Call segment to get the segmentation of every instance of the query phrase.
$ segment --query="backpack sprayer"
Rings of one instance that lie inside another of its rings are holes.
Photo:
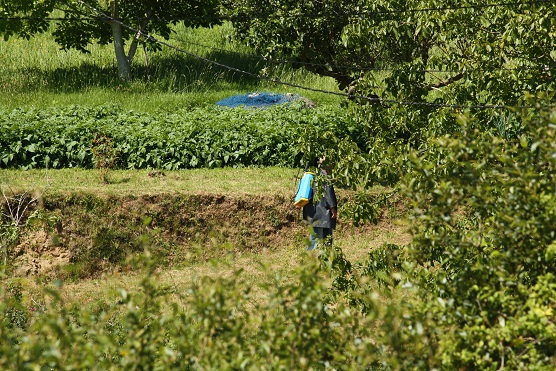
[[[316,174],[308,171],[309,165],[308,161],[303,171],[303,175],[300,179],[298,171],[298,173],[295,180],[299,179],[297,186],[296,194],[294,200],[294,205],[298,207],[303,208],[309,201],[313,195],[313,181]]]

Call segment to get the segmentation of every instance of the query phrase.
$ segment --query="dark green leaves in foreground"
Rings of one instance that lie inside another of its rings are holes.
[[[116,107],[84,107],[75,106],[61,109],[37,110],[16,110],[0,114],[0,168],[65,168],[72,167],[91,168],[95,166],[94,149],[95,139],[100,136],[110,139],[117,157],[113,167],[130,169],[151,168],[172,170],[190,168],[201,168],[257,166],[297,166],[302,156],[298,142],[302,134],[308,130],[329,130],[340,136],[351,135],[354,141],[361,135],[354,131],[345,111],[322,108],[310,110],[287,107],[275,107],[264,110],[213,108],[201,108],[169,114],[149,114],[123,110]]]

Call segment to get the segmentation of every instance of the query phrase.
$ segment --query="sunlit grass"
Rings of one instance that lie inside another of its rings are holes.
[[[97,171],[93,170],[70,169],[48,170],[12,170],[0,169],[0,186],[17,191],[34,190],[59,193],[80,192],[96,194],[117,195],[135,195],[177,193],[197,194],[202,193],[214,193],[227,195],[240,194],[273,194],[293,196],[295,185],[295,169],[276,168],[242,168],[195,169],[176,171],[122,170],[115,170],[108,173],[109,184],[105,184]]]
[[[50,34],[42,34],[28,40],[12,37],[8,41],[0,40],[0,88],[4,96],[0,101],[0,108],[67,106],[71,104],[96,105],[114,102],[134,110],[151,111],[203,104],[213,104],[224,97],[256,91],[290,92],[302,95],[319,104],[338,104],[342,99],[338,97],[279,84],[252,76],[260,74],[266,63],[244,46],[230,42],[230,35],[233,30],[229,24],[208,29],[190,29],[176,25],[175,32],[167,43],[175,46],[178,50],[164,46],[160,52],[144,54],[143,49],[138,50],[132,67],[133,81],[124,83],[118,79],[113,45],[89,45],[87,55],[75,50],[61,50]],[[270,78],[315,89],[337,91],[337,86],[332,78],[321,77],[290,65],[286,64],[271,70]]]
[[[271,284],[278,277],[284,281],[293,282],[297,276],[296,271],[307,263],[316,260],[319,250],[308,252],[301,248],[293,248],[271,249],[258,253],[247,252],[240,254],[230,254],[222,258],[198,262],[185,266],[173,267],[157,270],[155,279],[158,285],[170,287],[174,293],[171,297],[173,302],[179,302],[181,293],[186,292],[193,282],[201,277],[232,279],[237,271],[242,271],[238,283],[245,290],[249,289],[254,302],[263,301],[267,291],[262,289],[260,285]],[[115,271],[104,274],[101,278],[64,282],[59,291],[67,303],[80,303],[80,305],[92,305],[99,301],[119,300],[119,290],[123,289],[131,293],[137,293],[144,275],[141,271],[125,272]],[[363,264],[367,257],[367,253],[373,249],[378,248],[384,243],[406,244],[410,238],[405,225],[385,223],[377,226],[377,233],[364,236],[347,233],[337,236],[335,244],[342,249],[347,258],[355,265]],[[40,280],[38,285],[32,280],[27,280],[27,294],[31,297],[42,291]]]

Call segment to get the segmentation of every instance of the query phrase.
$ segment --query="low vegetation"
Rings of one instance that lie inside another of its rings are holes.
[[[305,253],[307,230],[301,221],[299,210],[290,204],[294,189],[295,170],[284,168],[167,171],[113,171],[112,178],[128,181],[105,184],[90,170],[1,170],[2,180],[10,179],[15,193],[34,184],[41,195],[41,207],[33,205],[22,226],[3,280],[3,330],[10,332],[3,350],[13,349],[0,359],[6,368],[27,364],[65,368],[71,364],[78,368],[163,367],[223,368],[241,366],[248,368],[322,365],[351,364],[362,361],[353,359],[346,363],[345,356],[329,344],[329,335],[345,343],[356,340],[337,323],[340,318],[346,325],[364,317],[344,313],[337,319],[332,298],[328,298],[328,269],[324,251],[320,261]],[[365,249],[386,243],[405,243],[410,239],[403,226],[391,226],[387,217],[380,227],[353,229],[346,218],[336,232],[336,245],[344,247],[354,260],[365,261]],[[67,345],[80,346],[82,341],[93,346],[89,354],[70,355]],[[64,342],[57,342],[58,351],[49,346],[50,355],[43,354],[44,345],[60,335],[59,330],[64,333]],[[297,317],[301,309],[308,322],[299,329]],[[338,189],[343,204],[349,201],[349,191]],[[32,334],[28,343],[19,341],[25,333]],[[307,333],[311,333],[312,348],[307,345]],[[323,323],[327,326],[326,337],[321,336]],[[282,348],[279,358],[273,350],[278,346]],[[362,343],[358,347],[362,352],[368,345]],[[58,331],[49,326],[54,319]],[[304,276],[302,284],[297,280],[300,273]],[[402,214],[393,209],[393,218]]]
[[[423,2],[361,1],[346,14],[343,2],[314,0],[269,6],[269,2],[226,2],[232,22],[205,31],[176,28],[174,43],[207,59],[167,49],[133,66],[133,79],[121,83],[107,48],[87,46],[96,58],[86,60],[66,52],[54,53],[48,37],[1,42],[0,84],[7,99],[2,101],[0,172],[2,188],[0,232],[2,283],[0,290],[0,367],[7,369],[224,369],[553,370],[556,364],[556,256],[555,217],[556,117],[554,107],[554,8],[546,2],[500,4]],[[305,252],[307,230],[291,203],[296,167],[317,154],[334,162],[333,181],[340,194],[340,225],[333,245]],[[214,107],[215,101],[238,92],[293,89],[271,85],[266,76],[312,87],[306,96],[318,105],[313,111],[293,106],[268,110],[222,109]],[[351,93],[350,100],[340,101],[333,78]],[[299,62],[330,78],[323,78],[291,67]],[[233,41],[233,32],[263,55]],[[26,8],[28,1],[0,2],[4,10],[12,3]],[[8,32],[33,24],[9,23]],[[216,59],[232,68],[225,68],[206,61]],[[269,18],[250,17],[263,11]],[[334,94],[320,95],[321,88]]]
[[[261,110],[211,107],[183,110],[173,113],[148,114],[124,110],[115,106],[84,107],[74,106],[63,109],[16,110],[2,114],[0,121],[0,167],[28,169],[39,168],[69,168],[73,167],[107,169],[152,169],[175,170],[189,168],[210,168],[248,166],[278,166],[295,167],[300,165],[304,151],[300,141],[306,132],[315,131],[350,137],[355,141],[361,142],[362,132],[359,125],[349,117],[345,110],[326,108],[307,109],[302,105],[277,107]]]

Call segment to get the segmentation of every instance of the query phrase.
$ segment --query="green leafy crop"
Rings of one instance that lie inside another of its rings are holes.
[[[297,166],[307,148],[299,147],[299,139],[308,129],[329,130],[340,136],[350,136],[353,141],[361,137],[351,119],[340,109],[320,109],[310,110],[279,107],[262,110],[216,108],[201,108],[169,114],[144,114],[137,112],[126,112],[116,107],[82,107],[74,106],[59,110],[17,110],[3,113],[0,119],[0,167],[28,169],[35,168],[66,168],[71,167],[92,168],[99,160],[94,158],[98,146],[93,145],[99,134],[110,139],[113,153],[118,153],[110,167],[131,169],[150,168],[173,170],[191,168],[202,168],[258,166]]]

